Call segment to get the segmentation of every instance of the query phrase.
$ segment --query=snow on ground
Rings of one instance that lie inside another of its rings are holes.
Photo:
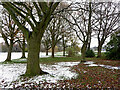
[[[41,69],[44,71],[48,72],[50,74],[40,76],[36,76],[32,78],[24,80],[20,79],[21,78],[20,75],[24,74],[26,69],[26,64],[0,64],[0,88],[8,87],[10,87],[8,88],[13,87],[14,83],[16,84],[14,85],[18,85],[18,86],[24,83],[34,83],[34,82],[38,84],[39,84],[40,80],[41,81],[45,82],[46,81],[50,83],[56,83],[58,80],[69,79],[77,77],[77,74],[75,72],[71,72],[70,69],[71,69],[70,66],[78,65],[81,62],[59,62],[61,63],[57,63],[53,65],[40,64]]]
[[[16,59],[21,58],[22,54],[21,52],[12,52],[11,57],[11,59]],[[0,52],[0,62],[2,62],[6,60],[7,56],[7,52]],[[25,53],[25,54],[27,58],[27,53]]]
[[[21,58],[22,54],[22,52],[12,52],[11,60],[12,59],[17,59]],[[0,52],[0,62],[2,62],[6,60],[7,56],[7,52]],[[46,53],[44,52],[40,52],[39,56],[41,57],[50,57],[51,56],[51,52],[48,53],[48,56],[46,56]],[[55,56],[60,57],[62,56],[63,52],[55,52]],[[28,53],[26,51],[25,55],[27,58]]]
[[[99,66],[110,69],[120,69],[120,67],[115,67],[108,65],[96,64],[95,65],[93,61],[88,61],[83,64],[89,64],[86,66]]]

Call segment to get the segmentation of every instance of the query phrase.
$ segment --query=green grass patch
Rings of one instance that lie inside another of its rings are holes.
[[[20,59],[13,59],[12,62],[15,63],[27,63],[27,57],[26,60]],[[25,59],[25,58],[24,57],[24,59]]]
[[[59,62],[67,62],[80,61],[82,59],[79,57],[57,57],[51,58],[53,57],[48,57],[46,58],[40,58],[40,63],[47,64],[53,64]],[[27,60],[17,59],[13,59],[12,62],[15,63],[27,63]]]
[[[79,57],[57,57],[51,58],[53,57],[49,57],[47,58],[40,58],[40,63],[51,64],[53,64],[57,62],[67,62],[80,61],[82,59]]]

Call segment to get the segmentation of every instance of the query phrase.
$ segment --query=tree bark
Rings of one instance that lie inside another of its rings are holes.
[[[103,37],[100,41],[100,38],[98,38],[98,53],[97,58],[100,58],[101,57],[101,53],[102,47],[104,43],[106,38],[104,39]]]
[[[27,40],[28,46],[28,56],[27,65],[27,69],[25,75],[29,76],[33,76],[42,74],[46,74],[48,73],[44,72],[40,69],[39,62],[39,58],[40,46],[40,42],[41,40],[37,38],[39,37],[35,36],[33,37],[32,37]]]
[[[46,49],[46,56],[48,56],[48,49]]]
[[[91,3],[92,5],[91,1],[92,0],[90,0],[89,5],[89,17],[88,30],[88,35],[89,33],[88,38],[89,36],[88,41],[88,48],[86,49],[90,50],[91,37],[92,30],[91,29],[91,22],[92,12],[92,8]]]
[[[11,62],[11,56],[13,45],[13,41],[10,41],[10,46],[9,44],[8,49],[7,60],[6,58],[5,62]]]
[[[63,56],[65,56],[65,45],[63,48]]]
[[[63,56],[65,56],[65,44],[64,35],[62,36],[63,38]]]
[[[100,58],[101,56],[102,45],[98,45],[98,53],[97,58]]]
[[[55,46],[53,44],[52,49],[52,58],[54,58],[54,52]]]
[[[87,49],[90,50],[91,40],[91,35],[90,33],[89,42],[88,40],[88,45]]]
[[[20,58],[26,58],[25,55],[25,37],[23,37],[23,41],[22,48],[22,57]]]
[[[82,56],[81,54],[82,58],[81,62],[85,62],[85,54],[87,47],[87,43],[84,43],[81,49],[81,52]]]

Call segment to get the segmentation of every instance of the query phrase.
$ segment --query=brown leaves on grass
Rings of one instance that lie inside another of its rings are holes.
[[[118,88],[118,78],[119,70],[114,70],[106,69],[102,67],[86,67],[86,65],[82,64],[80,64],[73,67],[73,69],[79,74],[78,78],[67,81],[65,82],[76,82],[71,84],[73,84],[73,86],[78,86],[82,88],[82,87],[87,88],[85,87],[90,88]]]

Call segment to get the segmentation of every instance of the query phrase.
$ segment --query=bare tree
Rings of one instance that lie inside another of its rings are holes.
[[[97,34],[98,44],[98,56],[96,57],[101,57],[101,50],[104,43],[107,38],[114,32],[120,28],[120,25],[118,24],[120,20],[120,12],[118,8],[117,7],[116,3],[108,2],[101,2],[96,4],[97,6],[95,7],[97,7],[95,11],[94,20],[94,24],[95,22],[94,27],[95,33]]]
[[[13,46],[16,41],[16,36],[19,31],[18,27],[17,26],[11,17],[10,13],[9,15],[8,12],[4,10],[3,15],[2,19],[3,18],[2,22],[3,20],[3,27],[1,31],[2,37],[4,40],[7,47],[8,55],[7,54],[7,59],[4,61],[8,61],[6,62],[11,61],[11,55]]]
[[[58,17],[55,16],[55,17],[50,23],[47,29],[49,30],[50,35],[51,39],[50,37],[51,41],[52,55],[53,59],[54,57],[54,50],[56,45],[62,38],[62,34],[65,32],[62,18]]]
[[[42,39],[42,42],[46,51],[46,57],[48,55],[48,51],[51,47],[51,42],[49,30],[46,30]]]
[[[76,3],[72,6],[71,7],[71,11],[67,12],[69,15],[69,16],[66,20],[70,23],[71,27],[75,32],[80,41],[83,43],[81,50],[82,56],[82,61],[86,60],[85,59],[85,53],[87,49],[88,45],[89,44],[89,48],[90,48],[90,44],[89,43],[90,43],[92,30],[92,26],[91,26],[93,22],[91,20],[93,7],[91,6],[94,5],[90,2],[86,3],[88,2],[83,2],[85,3]]]
[[[63,43],[63,56],[65,56],[65,52],[66,44],[69,40],[69,36],[70,37],[72,33],[71,32],[70,27],[68,23],[69,22],[67,22],[63,19],[58,16],[58,17],[53,19],[50,23],[50,25],[48,25],[48,27],[45,32],[44,36],[42,40],[42,44],[43,43],[46,50],[46,55],[48,55],[48,51],[53,45],[53,49],[51,50],[53,50],[53,54],[54,54],[54,49],[58,42],[59,43],[62,39]],[[54,55],[52,55],[53,56],[54,58]]]
[[[24,34],[21,32],[21,29],[18,36],[17,34],[17,40],[18,38],[17,44],[18,42],[20,49],[21,47],[22,53],[21,59],[22,58],[26,58],[25,55],[26,42]]]

